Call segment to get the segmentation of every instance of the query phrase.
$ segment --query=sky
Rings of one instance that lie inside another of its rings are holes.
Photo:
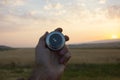
[[[120,37],[120,0],[0,0],[0,45],[5,45],[15,47],[35,47],[38,42],[39,38],[47,31],[50,32],[59,27],[63,28],[63,34],[67,35],[71,38],[70,39],[67,43],[67,44],[80,43],[94,41],[98,40],[113,39],[119,39]]]

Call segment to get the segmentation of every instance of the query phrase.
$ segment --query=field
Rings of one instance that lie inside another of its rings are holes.
[[[63,77],[62,80],[120,80],[120,50],[118,49],[70,49],[72,57],[67,67],[68,67],[65,72]],[[0,80],[15,80],[20,77],[24,77],[25,78],[29,77],[30,72],[31,74],[32,69],[32,65],[34,65],[34,54],[35,50],[32,48],[28,48],[22,49],[22,48],[20,49],[16,49],[0,51]]]

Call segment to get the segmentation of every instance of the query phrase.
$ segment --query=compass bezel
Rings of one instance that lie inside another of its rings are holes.
[[[65,44],[65,39],[64,35],[60,32],[56,31],[52,31],[54,32],[49,33],[46,38],[46,44],[49,49],[55,51],[61,50],[63,48]],[[60,45],[59,43],[60,46],[58,48],[54,48],[51,46],[50,37],[54,35],[55,34],[59,35],[62,41]]]

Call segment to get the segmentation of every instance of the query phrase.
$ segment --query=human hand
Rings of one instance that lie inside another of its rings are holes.
[[[37,79],[38,80],[60,80],[61,76],[63,73],[67,63],[71,56],[69,51],[66,45],[61,50],[57,51],[51,51],[51,50],[47,48],[45,41],[46,37],[49,33],[47,31],[40,39],[37,46],[36,47],[35,57],[36,55],[35,59],[36,58],[37,69],[36,68],[35,73],[34,75],[38,78],[34,79],[35,80]],[[58,28],[54,31],[62,32],[62,29],[60,28]],[[69,37],[67,36],[65,36],[65,40],[68,41],[69,39]],[[36,69],[37,70],[37,74],[36,71]],[[38,77],[39,75],[39,79]],[[38,71],[39,70],[41,71]]]

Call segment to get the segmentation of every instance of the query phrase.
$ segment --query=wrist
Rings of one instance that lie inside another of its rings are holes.
[[[34,69],[31,76],[29,80],[60,80],[62,75],[59,73],[55,71],[53,71],[55,70],[49,67],[45,67],[38,65],[37,65]]]

